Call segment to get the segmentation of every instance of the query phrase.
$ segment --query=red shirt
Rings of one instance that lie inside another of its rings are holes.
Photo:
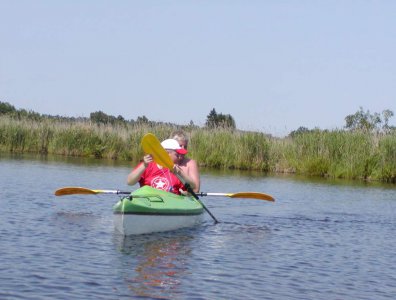
[[[183,184],[169,169],[165,168],[160,169],[155,162],[153,162],[148,164],[147,168],[144,171],[139,181],[140,186],[144,186],[147,185],[152,187],[158,189],[170,192],[177,194],[181,194],[179,189],[186,190]],[[141,162],[136,168],[142,164]]]

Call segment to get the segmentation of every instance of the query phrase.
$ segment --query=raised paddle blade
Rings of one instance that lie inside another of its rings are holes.
[[[58,196],[68,195],[79,194],[97,194],[97,191],[81,187],[63,187],[65,188],[61,188],[55,191],[55,195]]]
[[[271,201],[275,201],[275,199],[270,195],[262,193],[254,192],[241,192],[237,193],[201,193],[198,195],[205,196],[220,196],[234,198],[238,198],[255,199]]]
[[[147,133],[147,134],[143,136],[141,143],[143,150],[146,154],[150,154],[152,155],[155,162],[162,166],[167,168],[171,170],[173,170],[174,164],[170,157],[168,153],[162,146],[158,139],[157,140],[156,136],[151,133]]]

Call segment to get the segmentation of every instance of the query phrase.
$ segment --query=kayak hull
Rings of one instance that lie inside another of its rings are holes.
[[[177,195],[160,190],[155,189],[148,186],[145,186],[133,192],[130,196],[123,198],[113,206],[114,218],[114,224],[117,231],[124,235],[133,235],[169,231],[189,227],[193,227],[202,222],[204,209],[201,203],[192,197]]]
[[[123,235],[127,236],[130,235],[149,234],[149,233],[170,231],[179,229],[184,228],[193,227],[201,223],[203,214],[192,216],[152,216],[148,215],[114,214],[114,222],[116,230]]]

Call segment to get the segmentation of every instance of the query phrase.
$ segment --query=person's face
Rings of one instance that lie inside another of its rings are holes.
[[[187,150],[188,144],[188,142],[184,140],[179,140],[181,141],[177,141],[179,142],[179,146],[182,148]],[[179,157],[180,161],[184,161],[183,160],[185,156],[184,154],[179,154]]]
[[[167,150],[168,154],[170,155],[171,159],[174,163],[177,163],[178,162],[180,158],[180,154],[179,154],[174,150]]]
[[[182,140],[178,141],[180,147],[187,150],[188,143],[185,141],[180,141]]]

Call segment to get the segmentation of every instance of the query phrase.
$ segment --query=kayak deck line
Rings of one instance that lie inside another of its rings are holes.
[[[161,216],[189,216],[189,215],[193,216],[202,214],[202,212],[182,212],[178,213],[152,212],[121,212],[115,211],[114,214],[117,215],[142,215]]]

